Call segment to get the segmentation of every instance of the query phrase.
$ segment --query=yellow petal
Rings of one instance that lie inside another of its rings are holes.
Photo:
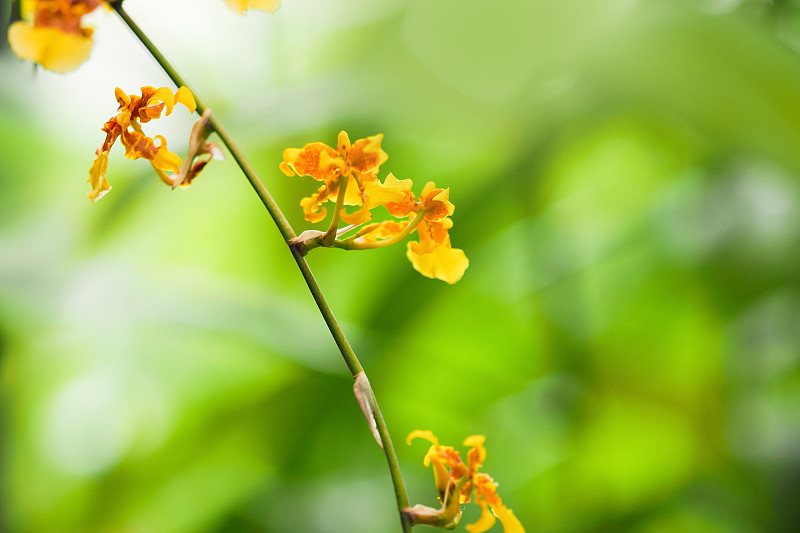
[[[512,510],[501,504],[499,505],[493,505],[492,510],[503,525],[504,533],[524,533],[525,531],[521,523],[515,515]]]
[[[351,214],[347,213],[344,208],[340,210],[340,216],[343,221],[351,225],[357,225],[362,224],[368,221],[373,217],[369,210],[369,204],[364,203],[360,209]]]
[[[158,169],[178,172],[183,160],[176,154],[168,150],[166,141],[163,136],[157,135],[154,139],[160,139],[162,144],[157,147],[155,155],[150,162]]]
[[[161,87],[150,97],[146,104],[147,107],[154,107],[153,117],[148,113],[149,118],[158,118],[160,115],[160,110],[166,107],[165,115],[170,115],[174,106],[174,96],[171,90],[166,87]],[[154,105],[157,102],[163,102],[164,106]]]
[[[98,151],[95,159],[89,171],[89,178],[87,181],[92,187],[92,191],[86,195],[93,204],[108,192],[112,188],[108,183],[105,177],[108,166],[108,151]]]
[[[173,188],[175,187],[175,179],[171,176],[176,176],[176,174],[169,176],[162,170],[158,168],[151,162],[151,168],[153,169],[157,176],[164,184]]]
[[[416,227],[419,238],[419,243],[411,241],[413,252],[417,254],[427,254],[432,252],[437,245],[432,236],[430,223],[424,220]],[[445,238],[449,238],[448,234]]]
[[[437,437],[429,430],[413,430],[408,436],[406,440],[409,446],[414,438],[422,438],[430,442],[435,445],[439,444]]]
[[[383,134],[379,134],[365,138],[357,140],[349,150],[348,155],[349,165],[357,172],[363,174],[377,174],[380,166],[388,160],[388,156],[380,147],[383,138]]]
[[[359,185],[356,179],[353,178],[348,180],[347,189],[346,188],[344,203],[347,205],[361,205],[364,203],[362,193],[359,187]],[[325,156],[323,153],[323,160]]]
[[[295,174],[291,167],[288,163],[284,161],[279,164],[279,169],[286,175],[290,177],[295,176]],[[287,149],[290,150],[298,150],[296,149]]]
[[[512,511],[505,506],[496,491],[497,487],[497,483],[487,474],[480,473],[472,476],[472,481],[476,494],[476,502],[485,501],[489,506],[494,514],[502,522],[505,533],[524,533],[524,528]]]
[[[307,144],[302,149],[294,148],[289,148],[283,151],[283,164],[280,169],[286,173],[285,167],[287,167],[294,171],[297,175],[302,176],[308,175],[319,181],[323,181],[335,178],[338,172],[336,165],[339,160],[335,151],[324,143],[316,142]]]
[[[453,485],[451,482],[451,476],[450,472],[445,465],[440,460],[429,457],[432,450],[437,446],[432,446],[431,449],[425,459],[424,463],[426,467],[431,462],[433,463],[434,479],[440,501],[446,504],[445,499],[448,495],[448,489],[452,491]],[[453,498],[451,493],[449,502],[458,501],[459,498]]]
[[[470,533],[482,533],[490,529],[496,523],[496,518],[489,509],[485,500],[478,495],[477,494],[475,501],[481,508],[481,515],[477,521],[466,526],[466,530]]]
[[[398,180],[391,172],[386,178],[383,184],[384,190],[394,190],[399,192],[403,195],[401,199],[396,201],[380,202],[374,202],[385,206],[391,215],[398,217],[405,217],[409,215],[411,211],[416,209],[416,204],[414,200],[414,195],[410,192],[413,185],[412,180]],[[382,197],[378,194],[376,198]]]
[[[443,245],[435,246],[429,253],[421,253],[415,242],[410,242],[407,246],[407,256],[416,270],[426,277],[441,279],[449,284],[453,284],[460,280],[468,266],[469,262],[462,250]]]
[[[443,244],[449,239],[448,231],[453,225],[452,219],[445,218],[438,221],[426,222],[432,239],[438,243]]]
[[[365,184],[364,194],[369,198],[369,203],[376,206],[385,204],[402,202],[406,196],[406,192],[400,187],[406,185],[395,178],[390,174],[383,184],[376,180]],[[409,190],[411,186],[411,180],[402,180],[408,183]],[[389,181],[392,177],[393,182]]]
[[[138,110],[138,118],[141,123],[145,123],[153,119],[160,118],[161,114],[167,104],[163,102],[154,103],[154,105],[149,105],[142,107]]]
[[[463,441],[463,445],[472,447],[474,450],[478,452],[478,461],[481,465],[484,461],[486,456],[486,450],[484,444],[486,437],[483,435],[473,435],[468,437]]]
[[[180,103],[187,107],[189,111],[193,113],[196,110],[197,106],[194,96],[188,88],[182,85],[177,91],[174,96],[174,100],[176,104]]]
[[[404,194],[404,195],[410,192],[413,185],[413,181],[409,179],[399,180],[390,172],[387,176],[384,182],[384,187],[395,189]]]
[[[336,151],[341,155],[346,153],[351,147],[351,143],[348,135],[343,129],[338,135],[337,142],[337,146]]]
[[[309,197],[304,198],[300,201],[300,205],[304,212],[305,219],[310,222],[314,223],[319,222],[326,217],[327,210],[320,206],[327,200],[330,193],[327,184],[323,184],[317,191],[317,192]]]
[[[258,9],[267,11],[274,13],[280,6],[280,0],[224,0],[230,9],[239,14],[243,14],[247,9]]]
[[[430,199],[423,197],[425,201],[426,218],[429,220],[434,221],[444,218],[453,214],[455,207],[449,200],[449,188],[441,190]]]
[[[131,99],[121,88],[117,87],[115,89],[115,97],[120,105],[120,109],[126,107],[131,103]]]
[[[34,27],[19,21],[10,26],[8,34],[9,43],[15,54],[21,58],[36,62],[46,69],[60,73],[70,72],[76,69],[89,57],[93,42],[91,37],[83,34],[67,33],[55,28],[45,27]]]

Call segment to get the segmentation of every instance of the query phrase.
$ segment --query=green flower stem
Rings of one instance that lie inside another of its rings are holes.
[[[212,114],[209,119],[209,128],[216,132],[231,154],[263,203],[287,243],[297,236],[278,206],[239,148],[230,137],[216,117]],[[301,252],[295,246],[289,246],[291,251],[313,297],[353,377],[364,370],[345,336]],[[383,443],[383,447],[389,466],[403,532],[408,533],[412,530],[409,519],[401,510],[407,508],[409,504],[397,457],[386,425],[377,403],[373,396],[372,400],[376,425]],[[201,115],[208,107],[204,100],[189,85],[127,13],[122,6],[122,0],[109,2],[112,7],[159,64],[165,72],[178,87],[185,86],[191,90],[197,103],[197,112]]]
[[[265,206],[286,241],[290,240],[296,236],[288,221],[237,145],[232,140],[222,125],[213,113],[209,118],[209,126],[220,138],[226,146]],[[177,87],[184,86],[190,88],[197,104],[197,112],[200,116],[208,106],[205,102],[189,85],[127,13],[122,6],[122,0],[111,4],[113,8],[155,59]]]
[[[386,247],[398,243],[407,237],[419,224],[423,220],[425,212],[420,209],[402,232],[389,239],[373,242],[355,242],[355,239],[361,235],[358,234],[345,240],[338,240],[334,242],[334,247],[350,250],[359,250]]]
[[[313,275],[303,255],[295,247],[291,247],[292,252],[299,268],[318,307],[349,369],[354,377],[363,370],[362,366],[345,336]]]
[[[410,506],[402,475],[398,459],[384,419],[376,398],[373,391],[372,403],[373,415],[376,423],[377,429],[381,437],[383,448],[389,467],[393,485],[395,489],[396,502],[397,508],[400,514],[401,525],[404,533],[410,533],[413,525],[409,517],[402,511]]]
[[[364,224],[363,221],[362,223],[349,225],[343,228],[341,228],[336,232],[337,238],[350,232],[357,228],[358,228]]]
[[[330,246],[333,240],[335,240],[340,218],[340,214],[343,207],[349,180],[349,176],[346,174],[339,177],[339,189],[335,206],[335,210],[328,230],[322,238],[322,242],[323,246]]]

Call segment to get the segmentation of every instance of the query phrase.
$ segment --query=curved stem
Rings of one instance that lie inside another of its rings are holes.
[[[285,216],[237,145],[233,141],[222,125],[212,113],[209,119],[209,126],[221,139],[265,206],[286,242],[297,237]],[[351,373],[355,377],[363,368],[343,332],[302,254],[296,247],[289,247],[309,289]],[[376,426],[383,442],[383,447],[389,466],[403,532],[408,533],[412,530],[410,522],[402,511],[409,503],[407,494],[389,432],[377,403],[373,396]],[[177,87],[185,86],[191,90],[197,103],[197,113],[201,114],[209,107],[195,90],[190,86],[122,7],[122,0],[109,2],[111,6],[154,58]]]
[[[292,247],[291,249],[296,262],[323,317],[351,373],[354,377],[364,370],[340,327],[318,284],[315,279],[311,270],[302,254],[296,248]]]
[[[338,240],[333,243],[335,247],[351,250],[360,250],[365,249],[380,248],[396,244],[404,239],[417,227],[424,217],[424,211],[420,210],[404,229],[404,230],[391,238],[379,241],[371,242],[355,242],[355,239],[359,237],[358,233],[352,237],[342,240]]]
[[[243,154],[213,113],[209,118],[209,128],[215,132],[226,146],[268,211],[286,241],[296,237],[294,231],[276,203]],[[132,19],[122,6],[122,1],[110,3],[112,7],[150,53],[177,87],[185,86],[191,90],[197,104],[197,113],[201,115],[209,107],[203,99],[191,87],[170,63],[155,45]]]
[[[344,174],[339,177],[339,189],[335,206],[335,210],[328,230],[321,239],[324,246],[330,246],[333,240],[335,240],[341,211],[343,207],[347,188],[349,184],[349,174]]]
[[[410,532],[413,525],[403,510],[410,506],[399,463],[389,432],[377,401],[374,397],[373,392],[373,414],[377,428],[382,440],[384,452],[389,466],[392,482],[395,489],[395,494],[397,507],[400,514],[401,525],[404,533]]]

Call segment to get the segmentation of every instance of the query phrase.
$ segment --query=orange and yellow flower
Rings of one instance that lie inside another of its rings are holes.
[[[352,215],[343,210],[336,214],[349,224],[360,224],[372,218],[369,212],[370,205],[366,193],[366,185],[376,183],[380,166],[389,158],[380,147],[383,135],[379,134],[351,143],[348,134],[342,130],[339,134],[336,150],[321,142],[308,143],[302,148],[289,148],[284,151],[280,169],[288,176],[309,176],[323,183],[315,194],[300,201],[306,220],[317,223],[326,217],[327,211],[321,204],[331,200],[335,201],[339,195],[341,185],[345,183],[344,204],[363,206]]]
[[[440,279],[452,284],[461,279],[469,263],[463,250],[452,248],[448,231],[453,225],[451,218],[455,208],[449,200],[449,189],[436,188],[433,182],[427,183],[418,199],[412,192],[412,180],[398,180],[391,172],[383,182],[377,177],[380,167],[389,158],[381,148],[382,134],[360,139],[351,145],[348,135],[342,130],[336,150],[320,142],[307,144],[302,148],[290,148],[284,151],[280,168],[287,175],[310,176],[323,183],[315,194],[300,201],[307,221],[320,223],[326,216],[325,202],[337,200],[337,205],[361,205],[353,214],[338,208],[327,234],[306,249],[321,245],[352,249],[362,249],[382,247],[397,243],[416,230],[420,241],[407,244],[407,256],[416,270],[428,277]],[[367,225],[351,237],[325,242],[325,238],[337,231],[339,218],[352,226],[341,231],[345,233],[369,221],[372,217],[371,209],[383,205],[390,215],[403,221],[388,220]]]
[[[104,4],[104,0],[21,0],[21,12],[24,20],[16,22],[9,27],[8,40],[11,48],[18,57],[36,62],[46,69],[60,73],[65,73],[73,71],[89,58],[93,45],[93,29],[82,25],[82,17]],[[258,9],[274,13],[280,6],[280,0],[224,0],[228,7],[236,13],[242,14],[249,9]]]
[[[452,220],[448,217],[453,214],[455,207],[449,200],[449,189],[436,188],[434,182],[428,182],[423,189],[419,201],[413,202],[413,195],[403,203],[390,206],[390,212],[403,212],[407,209],[423,216],[416,229],[419,236],[419,242],[410,241],[407,245],[407,256],[416,270],[427,277],[441,279],[451,284],[461,279],[469,263],[463,250],[452,248],[448,231],[453,225]]]
[[[24,20],[16,22],[9,27],[8,38],[11,48],[17,56],[36,62],[46,69],[61,73],[73,71],[89,58],[92,47],[92,29],[82,26],[82,17],[91,12],[104,3],[100,0],[23,0],[21,6]]]
[[[280,0],[225,0],[225,1],[229,8],[239,14],[243,14],[247,9],[258,9],[267,11],[274,13],[280,6]]]
[[[455,207],[449,200],[449,189],[436,188],[434,182],[427,182],[418,200],[410,191],[410,180],[396,181],[391,174],[384,184],[384,189],[396,188],[396,192],[404,194],[402,201],[384,203],[390,214],[399,217],[409,217],[414,214],[414,218],[404,224],[382,222],[368,226],[361,230],[354,242],[355,246],[368,247],[370,242],[393,242],[403,238],[416,229],[419,236],[419,242],[412,241],[407,244],[407,256],[414,268],[426,277],[440,279],[452,284],[461,279],[469,263],[463,250],[452,248],[448,231],[454,225],[449,217],[453,214]]]
[[[92,187],[92,191],[87,195],[93,203],[106,194],[111,188],[106,179],[109,151],[118,138],[126,148],[125,156],[130,159],[143,158],[149,160],[161,179],[170,186],[175,184],[162,172],[166,170],[177,173],[181,167],[182,161],[178,155],[168,150],[166,140],[158,134],[155,139],[145,136],[140,125],[160,117],[163,111],[168,116],[178,102],[193,112],[196,108],[194,97],[186,87],[181,87],[174,94],[168,87],[157,88],[147,86],[141,88],[141,95],[128,95],[119,88],[115,88],[115,95],[119,104],[118,113],[104,124],[102,130],[107,134],[101,148],[96,151],[96,158],[90,169],[88,182]],[[156,140],[161,141],[157,146]]]
[[[462,444],[471,447],[467,455],[468,461],[465,465],[459,454],[453,447],[440,445],[438,439],[429,430],[415,430],[406,438],[409,445],[414,438],[422,438],[429,441],[431,445],[424,459],[425,466],[433,465],[434,478],[442,508],[436,509],[421,505],[402,510],[415,525],[422,524],[451,529],[457,524],[461,517],[461,504],[470,503],[474,492],[474,501],[481,509],[481,515],[477,521],[466,526],[466,530],[471,533],[483,533],[492,527],[498,518],[506,533],[524,533],[524,528],[511,510],[504,505],[496,491],[498,485],[489,475],[479,472],[486,458],[485,437],[481,435],[474,435],[467,438]]]

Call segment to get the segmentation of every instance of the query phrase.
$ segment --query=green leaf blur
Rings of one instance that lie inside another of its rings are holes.
[[[309,229],[298,203],[316,184],[279,172],[282,149],[315,141],[333,143],[342,128],[356,139],[384,132],[385,173],[448,187],[456,208],[451,241],[471,259],[465,277],[452,287],[414,272],[401,246],[362,252],[322,249],[309,254],[310,265],[367,371],[394,439],[413,504],[437,505],[431,472],[421,465],[426,446],[403,443],[410,430],[430,429],[447,445],[477,433],[487,435],[486,469],[500,484],[498,493],[530,532],[789,532],[800,522],[800,102],[800,2],[793,0],[497,0],[490,2],[443,0],[285,0],[277,14],[232,15],[219,0],[127,1],[127,9],[204,97],[237,140],[298,232]],[[104,136],[99,127],[115,112],[114,87],[165,86],[169,81],[111,12],[96,13],[93,58],[70,76],[36,70],[0,47],[0,531],[19,533],[374,533],[400,530],[386,465],[352,396],[352,381],[280,236],[233,161],[212,162],[187,191],[169,191],[145,164],[112,151],[108,178],[114,189],[94,206],[86,199],[88,168]],[[193,118],[178,113],[156,126],[182,157]],[[478,507],[466,506],[459,532],[478,517]]]

